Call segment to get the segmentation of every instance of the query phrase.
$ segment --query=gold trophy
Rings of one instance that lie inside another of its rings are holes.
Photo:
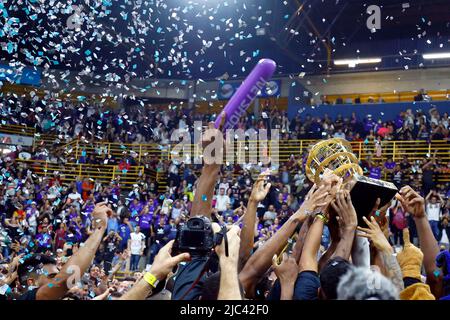
[[[359,161],[353,152],[350,143],[344,139],[334,138],[321,141],[311,147],[306,164],[306,174],[309,180],[315,183],[319,183],[326,169],[330,170],[336,175],[343,179],[343,187],[349,189],[352,201],[358,216],[358,224],[363,225],[362,217],[370,214],[376,202],[377,198],[380,198],[380,207],[386,205],[395,195],[398,191],[397,187],[392,183],[366,177],[364,177],[362,168],[358,165]]]

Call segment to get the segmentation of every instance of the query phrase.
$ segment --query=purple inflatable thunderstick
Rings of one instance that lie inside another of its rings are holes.
[[[235,127],[242,116],[245,115],[246,111],[259,92],[264,89],[266,84],[270,79],[274,73],[276,68],[276,63],[270,59],[261,59],[241,85],[225,107],[224,110],[226,114],[226,118],[223,130],[231,129]],[[223,116],[219,115],[215,122],[215,128],[219,128]]]

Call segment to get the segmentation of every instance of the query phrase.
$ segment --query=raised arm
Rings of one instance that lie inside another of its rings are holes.
[[[243,225],[240,236],[241,240],[239,252],[239,271],[241,270],[249,258],[253,249],[254,243],[256,216],[257,207],[260,201],[264,199],[269,191],[272,184],[268,183],[264,186],[266,177],[270,174],[270,171],[266,171],[261,173],[258,178],[254,185],[249,199],[246,213],[243,219]]]
[[[429,223],[425,213],[424,200],[422,197],[409,186],[405,186],[400,191],[396,196],[396,197],[401,203],[404,210],[412,215],[415,222],[421,249],[424,255],[424,266],[427,278],[427,284],[429,284],[431,291],[437,300],[441,297],[443,288],[443,278],[441,270],[437,267],[435,259],[439,253],[439,246],[433,234]]]
[[[403,278],[400,266],[397,261],[396,257],[394,255],[394,251],[383,232],[376,221],[376,219],[372,216],[370,221],[364,217],[363,218],[368,227],[368,228],[357,227],[359,228],[357,229],[363,232],[357,236],[368,238],[371,242],[379,254],[384,268],[383,269],[387,272],[386,276],[390,279],[400,292],[404,289]]]
[[[250,257],[239,275],[240,280],[245,289],[246,293],[249,298],[253,297],[255,293],[254,290],[255,286],[271,265],[273,255],[279,253],[285,245],[288,240],[293,234],[299,223],[305,221],[307,217],[319,207],[319,208],[325,205],[324,199],[328,196],[327,187],[323,186],[317,188],[317,186],[313,186],[308,195],[308,199],[302,204],[297,212],[289,218],[277,232],[260,248]]]
[[[163,281],[176,265],[177,265],[181,262],[189,260],[191,256],[187,253],[183,253],[173,257],[171,256],[171,252],[174,240],[171,240],[159,251],[155,258],[151,268],[131,289],[120,298],[120,300],[144,300],[152,291],[157,285],[157,281]]]
[[[228,258],[225,254],[225,245],[224,241],[214,249],[219,257],[220,269],[220,287],[218,296],[218,300],[241,300],[242,297],[239,286],[238,273],[238,265],[239,255],[240,239],[239,235],[240,229],[238,226],[234,225],[227,233],[229,252]]]
[[[119,256],[119,260],[115,265],[110,271],[108,277],[111,281],[113,279],[115,275],[120,269],[123,265],[123,261],[124,262],[130,257],[130,253],[128,250],[124,250],[124,252]]]
[[[331,202],[332,208],[336,211],[338,215],[336,218],[338,219],[340,234],[340,239],[337,245],[336,249],[331,258],[340,257],[344,259],[349,260],[353,243],[355,236],[357,225],[357,217],[356,212],[351,201],[351,197],[349,192],[345,190],[338,192],[335,200]]]
[[[287,253],[283,253],[283,258],[281,264],[277,263],[278,258],[275,254],[272,260],[272,266],[276,275],[280,282],[281,290],[281,295],[280,300],[292,300],[294,293],[295,284],[298,276],[298,266],[296,261],[294,257],[290,256],[289,257]]]
[[[220,171],[221,165],[216,163],[209,164],[205,162],[203,166],[201,175],[197,182],[197,188],[195,192],[194,200],[192,206],[190,216],[201,215],[211,218],[212,200],[214,193],[215,186],[217,182]],[[212,143],[211,138],[213,137],[205,137],[201,144],[204,146],[208,146]],[[214,123],[212,122],[208,124],[208,130],[214,130]],[[219,134],[219,131],[215,131],[216,134],[215,139],[222,138]],[[221,119],[225,119],[224,115]]]
[[[317,254],[320,247],[321,240],[323,231],[324,221],[323,216],[316,216],[316,217],[307,234],[300,259],[299,266],[299,271],[313,271],[318,272],[318,265]]]
[[[95,230],[80,249],[70,258],[61,270],[50,283],[52,285],[41,286],[36,293],[36,300],[57,300],[62,298],[69,289],[68,285],[71,279],[81,277],[91,264],[97,250],[101,242],[107,226],[108,214],[112,213],[111,209],[107,207],[106,203],[103,202],[96,205],[92,214],[93,220],[96,224]]]
[[[442,208],[443,206],[444,208],[445,202],[442,198],[442,197],[439,192],[436,192],[436,196],[438,197],[438,200]]]
[[[430,190],[425,199],[426,202],[430,202],[429,201],[433,193],[433,190]]]
[[[314,219],[313,217],[309,217],[306,221],[304,221],[299,231],[297,239],[292,249],[292,256],[295,260],[297,264],[299,263],[300,259],[303,249],[306,237],[308,233],[310,227]]]

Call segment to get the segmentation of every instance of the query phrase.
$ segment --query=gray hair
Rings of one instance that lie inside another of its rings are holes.
[[[362,267],[352,267],[347,273],[343,275],[337,288],[337,292],[338,300],[399,300],[399,294],[398,290],[392,282],[392,281],[385,277],[380,272]]]

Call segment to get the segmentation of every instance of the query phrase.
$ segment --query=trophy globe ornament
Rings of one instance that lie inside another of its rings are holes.
[[[358,158],[353,154],[351,146],[349,142],[343,139],[337,138],[330,139],[321,141],[312,146],[311,150],[307,159],[306,166],[306,174],[309,180],[317,184],[321,181],[321,177],[327,168],[330,170],[336,175],[340,177],[345,181],[357,174],[362,175],[363,171],[359,164]]]
[[[396,186],[392,183],[363,176],[363,171],[359,164],[359,160],[353,152],[351,145],[348,141],[338,138],[331,138],[333,139],[323,140],[318,142],[311,147],[305,166],[306,175],[312,183],[319,184],[325,172],[331,171],[336,175],[343,179],[343,183],[342,187],[349,188],[352,202],[358,215],[359,225],[364,225],[362,217],[370,214],[378,198],[380,198],[380,206],[383,206],[393,199],[398,190]]]

